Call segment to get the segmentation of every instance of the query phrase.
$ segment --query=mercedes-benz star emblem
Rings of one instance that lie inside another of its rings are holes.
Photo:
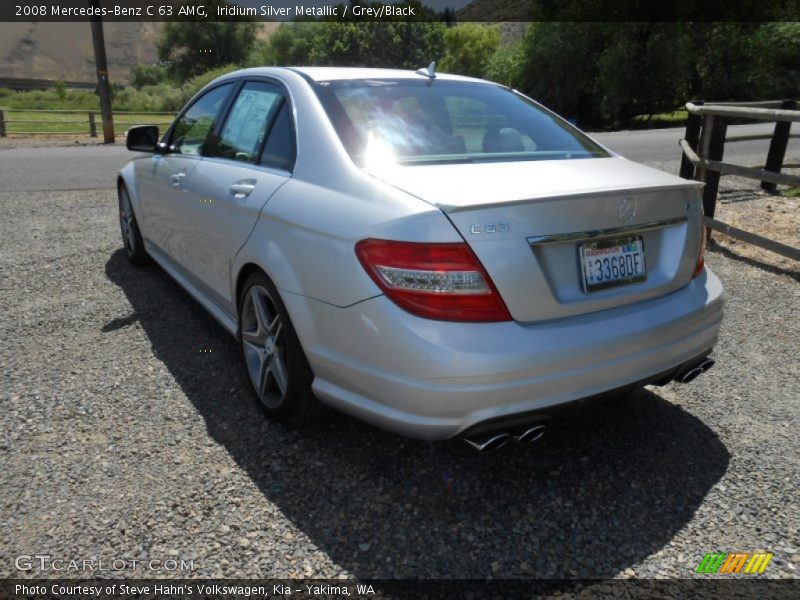
[[[619,206],[618,217],[620,221],[628,223],[632,221],[636,214],[637,208],[635,199],[629,196],[622,200]]]

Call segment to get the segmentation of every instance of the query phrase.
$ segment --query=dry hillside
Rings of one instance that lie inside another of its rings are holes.
[[[0,77],[51,79],[91,82],[95,80],[94,60],[90,27],[89,23],[55,23],[51,22],[27,23],[0,22]],[[105,22],[104,28],[111,81],[117,83],[127,83],[132,67],[138,63],[155,63],[157,59],[155,43],[162,24],[154,22]],[[265,23],[258,37],[265,38],[277,27],[277,23]]]
[[[91,31],[89,23],[56,23],[50,22],[28,23],[15,23],[1,22],[0,27],[0,76],[43,79],[55,79],[92,82],[95,78]],[[161,25],[157,23],[116,23],[106,22],[104,27],[110,75],[113,82],[126,83],[133,66],[139,62],[155,62],[157,58],[155,47],[156,34]]]

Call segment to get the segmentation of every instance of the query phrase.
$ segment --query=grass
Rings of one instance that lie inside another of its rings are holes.
[[[673,111],[656,113],[649,117],[646,115],[640,115],[633,118],[633,126],[644,128],[652,128],[675,127],[683,125],[688,117],[688,111],[682,108]]]
[[[89,90],[67,90],[63,100],[59,99],[55,90],[16,91],[5,89],[0,89],[0,108],[7,109],[52,110],[99,110],[99,97]]]
[[[0,108],[5,114],[7,134],[66,134],[88,136],[90,131],[88,113],[94,112],[97,132],[102,135],[102,121],[98,96],[89,90],[67,90],[63,98],[59,98],[56,90],[16,91],[0,88]],[[135,125],[148,124],[164,126],[172,121],[172,115],[181,99],[168,97],[169,90],[176,96],[175,90],[152,89],[148,92],[132,89],[114,90],[113,104],[115,129],[121,132]],[[147,112],[171,112],[167,115],[148,115]],[[58,111],[77,111],[57,113],[36,112],[45,110]]]
[[[92,90],[60,90],[54,89],[26,91],[15,91],[0,87],[0,110],[5,111],[6,129],[7,134],[59,134],[88,136],[90,131],[88,112],[94,112],[97,131],[102,133],[99,98]],[[143,124],[154,124],[162,127],[171,122],[174,114],[204,85],[223,73],[232,70],[234,66],[227,66],[203,74],[185,82],[167,81],[138,89],[131,86],[112,89],[112,101],[116,131],[121,132],[133,126]],[[56,113],[34,112],[38,110],[59,111],[78,111],[70,113]],[[169,113],[151,116],[145,113]]]
[[[781,195],[788,197],[796,198],[800,198],[800,187],[791,187],[780,191]]]

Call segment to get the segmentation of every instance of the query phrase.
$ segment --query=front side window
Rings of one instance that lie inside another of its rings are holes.
[[[214,156],[247,162],[255,162],[260,151],[269,127],[283,102],[281,91],[274,85],[264,82],[253,81],[245,84],[234,102],[214,147],[209,154]]]
[[[425,164],[448,162],[465,162],[555,160],[609,156],[604,150],[576,129],[552,115],[524,97],[498,85],[484,83],[437,80],[408,79],[388,80],[363,80],[323,81],[315,84],[315,90],[344,145],[356,163],[366,167],[374,163]]]
[[[227,83],[212,89],[196,100],[191,106],[178,120],[173,129],[170,141],[170,148],[172,152],[190,155],[201,155],[212,128],[214,121],[233,87],[233,83]]]

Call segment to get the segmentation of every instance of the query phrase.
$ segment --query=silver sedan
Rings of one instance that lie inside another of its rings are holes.
[[[238,339],[254,393],[270,418],[298,418],[314,413],[319,401],[395,432],[432,441],[461,435],[480,450],[539,438],[548,419],[567,403],[599,395],[629,397],[643,385],[690,380],[709,368],[722,317],[722,286],[705,264],[700,185],[621,158],[525,95],[494,83],[433,72],[338,68],[257,68],[230,73],[209,84],[190,101],[163,135],[152,125],[130,129],[127,148],[140,153],[119,173],[120,222],[125,249],[134,264],[153,259]]]

